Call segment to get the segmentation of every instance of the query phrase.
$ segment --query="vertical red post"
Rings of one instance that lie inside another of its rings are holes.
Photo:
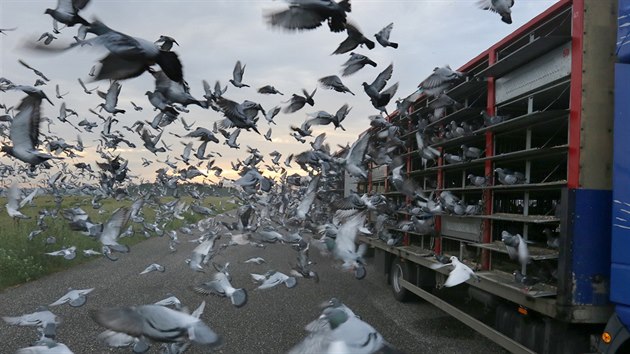
[[[495,78],[488,78],[487,112],[491,115],[495,114],[496,99],[495,98]],[[492,221],[489,219],[483,219],[483,226],[482,243],[488,243],[492,242]],[[485,147],[486,157],[492,156],[494,151],[493,133],[489,131],[485,133]],[[488,215],[492,214],[492,193],[490,189],[484,190],[482,195],[485,201],[484,209],[484,213]],[[486,250],[482,250],[482,259],[481,261],[482,269],[487,270],[491,268],[491,260],[490,251]],[[494,172],[492,166],[492,161],[486,159],[484,169],[485,176],[490,176],[491,180],[494,181]],[[488,53],[489,65],[493,65],[497,60],[496,50],[492,49]]]
[[[573,15],[572,28],[572,38],[571,49],[572,53],[571,74],[570,99],[569,134],[568,167],[568,188],[572,189],[579,188],[579,183],[581,123],[582,89],[583,49],[584,17],[584,13],[585,9],[584,0],[574,0],[572,11]]]

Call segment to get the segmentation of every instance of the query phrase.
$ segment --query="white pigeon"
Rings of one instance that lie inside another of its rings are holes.
[[[55,256],[63,256],[65,259],[70,260],[74,259],[76,256],[76,246],[72,246],[67,248],[52,252],[45,253],[46,255]]]
[[[46,343],[42,344],[19,349],[14,354],[74,354],[65,344],[52,341],[47,341]]]
[[[177,309],[181,309],[182,305],[180,300],[175,296],[170,296],[166,298],[155,303],[154,302],[155,305],[166,306],[173,306]]]
[[[472,277],[478,280],[480,279],[478,277],[471,268],[464,264],[460,262],[456,256],[451,256],[450,259],[451,263],[445,264],[437,264],[431,265],[431,269],[436,269],[441,268],[447,266],[453,266],[454,268],[449,274],[448,278],[443,285],[445,287],[450,287],[458,285],[465,282]]]
[[[50,304],[49,306],[56,306],[61,305],[67,303],[73,307],[79,307],[85,304],[87,300],[87,295],[95,289],[91,288],[89,289],[73,290],[71,289],[63,296],[56,301]]]
[[[19,201],[20,195],[20,191],[18,186],[16,182],[14,182],[9,189],[7,199],[6,209],[10,217],[14,219],[29,219],[30,217],[25,215],[18,210],[21,208]]]
[[[243,262],[246,263],[254,263],[260,265],[258,264],[266,263],[266,261],[261,257],[254,257],[249,259]]]

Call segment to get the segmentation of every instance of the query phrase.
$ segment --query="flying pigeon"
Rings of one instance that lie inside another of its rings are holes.
[[[90,289],[74,290],[70,289],[67,293],[56,301],[50,304],[49,306],[56,306],[61,305],[67,303],[73,307],[79,307],[85,304],[87,300],[87,295],[95,289],[91,288]]]
[[[349,52],[360,46],[366,45],[368,49],[372,50],[375,46],[374,42],[366,38],[360,31],[356,26],[347,23],[346,25],[347,37],[338,47],[332,54],[341,54]]]
[[[310,0],[287,0],[289,7],[288,9],[265,14],[265,18],[270,25],[283,28],[287,30],[307,30],[314,29],[320,26],[323,22],[327,21],[329,27],[332,32],[340,32],[346,29],[346,13],[351,11],[351,7],[350,0],[342,0],[338,2],[334,0],[320,0],[316,1]]]
[[[83,18],[79,14],[78,16],[78,11],[83,9],[89,2],[91,0],[58,0],[56,9],[51,9],[49,8],[45,10],[45,14],[49,14],[56,22],[62,23],[68,27],[71,27],[77,24],[80,24],[88,26],[91,24]]]
[[[387,47],[389,46],[393,48],[398,48],[398,43],[392,42],[389,41],[389,39],[391,32],[393,28],[393,23],[391,23],[385,27],[380,31],[376,34],[374,35],[376,38],[378,43],[382,45],[383,47]]]
[[[456,256],[450,256],[450,263],[444,264],[443,263],[430,265],[432,269],[436,269],[441,268],[447,266],[453,266],[454,268],[449,274],[447,279],[443,285],[445,287],[450,287],[458,285],[465,282],[472,277],[479,281],[479,278],[470,267],[460,262]]]
[[[386,113],[386,109],[385,108],[395,94],[398,88],[398,83],[395,84],[384,90],[388,80],[392,77],[393,71],[393,64],[390,64],[387,68],[382,71],[371,84],[363,83],[364,90],[369,97],[373,106],[377,109]]]
[[[350,58],[342,65],[344,68],[342,72],[342,76],[348,76],[360,70],[366,65],[370,65],[376,68],[377,64],[366,56],[352,52],[350,54]]]
[[[511,259],[516,260],[523,265],[527,264],[529,261],[529,251],[527,245],[527,243],[519,233],[515,235],[511,234],[507,231],[503,230],[501,234],[501,240],[505,245],[509,255]]]
[[[343,93],[347,92],[353,95],[354,97],[354,94],[349,88],[344,85],[339,77],[335,75],[333,75],[329,76],[323,77],[318,80],[323,87],[334,90],[335,91]]]
[[[45,253],[46,255],[55,256],[63,256],[65,259],[70,260],[74,259],[76,256],[76,246],[70,246],[72,247],[62,249],[58,251],[51,252]]]
[[[507,24],[512,24],[511,12],[511,8],[514,4],[514,0],[477,0],[477,6],[483,10],[487,10],[498,13],[501,17],[502,21]]]
[[[279,92],[276,88],[270,85],[265,85],[267,86],[260,87],[257,92],[263,94],[276,94],[283,95],[283,93]]]
[[[239,88],[246,87],[250,87],[249,85],[242,83],[242,81],[245,69],[245,65],[242,65],[240,61],[237,61],[234,68],[233,73],[233,78],[228,81],[233,84],[235,87]]]
[[[90,311],[90,315],[95,322],[104,327],[117,332],[122,332],[134,337],[144,337],[157,342],[181,342],[189,340],[195,343],[209,347],[215,347],[221,344],[222,338],[199,319],[191,315],[159,305],[141,305],[137,306],[115,308]]]

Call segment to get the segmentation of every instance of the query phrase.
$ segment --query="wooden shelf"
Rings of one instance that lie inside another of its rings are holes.
[[[480,93],[483,91],[487,91],[487,81],[485,78],[477,77],[463,82],[446,92],[448,96],[457,101],[472,95],[476,93]]]
[[[446,116],[434,122],[429,123],[426,128],[428,128],[440,125],[454,121],[458,123],[464,120],[479,116],[480,112],[485,108],[481,107],[465,107]]]
[[[497,124],[482,128],[474,132],[476,134],[484,133],[487,131],[491,131],[495,133],[506,131],[512,131],[516,129],[525,127],[559,118],[567,118],[570,110],[552,110],[550,111],[540,111],[527,114],[507,120]]]
[[[495,270],[491,271],[482,271],[475,273],[481,278],[482,282],[486,281],[501,285],[516,291],[524,293],[526,296],[534,298],[549,297],[555,297],[557,293],[557,287],[544,283],[538,283],[532,286],[528,286],[516,282],[513,275],[511,274]]]
[[[531,260],[536,261],[543,260],[558,259],[558,251],[546,248],[537,247],[528,245],[529,254]],[[508,254],[505,244],[501,241],[495,241],[491,243],[471,243],[467,245],[478,248],[485,249],[495,252],[501,253]]]
[[[451,139],[446,139],[440,142],[429,145],[435,148],[441,147],[446,148],[446,147],[459,146],[477,140],[482,140],[485,146],[485,135],[481,133],[477,133],[477,130],[471,134]]]
[[[406,231],[396,228],[390,227],[386,227],[389,231],[393,231],[403,233],[420,236],[432,236],[429,234],[424,234],[418,233],[414,231]]]
[[[560,219],[554,216],[544,215],[528,215],[505,213],[495,213],[491,215],[470,215],[465,217],[486,219],[506,221],[511,221],[529,223],[537,224],[552,223],[556,223],[560,222]]]
[[[492,77],[497,78],[535,59],[557,47],[571,40],[571,36],[547,36],[545,37],[540,37],[525,45],[477,74],[477,77]]]

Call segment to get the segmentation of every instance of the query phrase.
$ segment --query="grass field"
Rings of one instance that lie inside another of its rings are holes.
[[[55,203],[52,196],[37,196],[34,202],[35,206],[25,206],[21,211],[32,218],[17,222],[11,219],[5,210],[6,199],[0,198],[0,260],[0,291],[5,288],[33,280],[43,276],[69,268],[88,261],[94,258],[84,256],[82,250],[91,249],[100,252],[101,246],[97,240],[69,228],[68,223],[59,213],[56,217],[45,217],[47,229],[29,241],[27,237],[31,231],[38,229],[37,224],[38,211],[43,208],[51,210],[55,208]],[[100,210],[93,209],[90,203],[91,197],[67,196],[63,199],[61,209],[78,206],[87,212],[95,223],[105,222],[112,212],[119,207],[131,205],[132,201],[124,200],[119,202],[113,199],[102,200],[103,205]],[[179,220],[174,218],[166,223],[164,230],[174,230],[184,225],[198,221],[204,217],[190,211],[183,214],[185,220]],[[130,222],[136,232],[134,236],[120,239],[120,243],[130,245],[137,244],[146,238],[141,230],[143,225]],[[77,257],[72,260],[46,255],[45,253],[59,250],[71,246],[76,246]],[[206,197],[201,204],[205,206],[216,205],[223,200],[223,208],[229,210],[235,206],[226,203],[228,198],[222,197]],[[154,205],[144,205],[143,212],[146,223],[153,223],[155,219]],[[47,244],[46,239],[52,235],[57,241],[53,244]],[[165,197],[159,201],[163,203],[173,200]],[[190,203],[193,198],[181,198]],[[165,221],[159,220],[160,225]]]

